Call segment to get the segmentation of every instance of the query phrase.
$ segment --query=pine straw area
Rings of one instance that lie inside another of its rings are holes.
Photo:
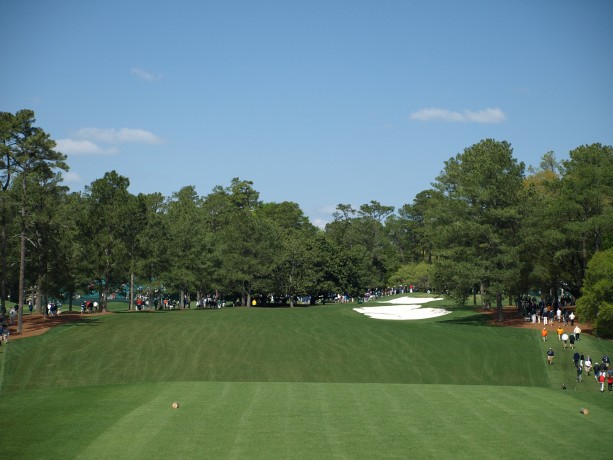
[[[567,326],[564,326],[564,322],[559,322],[554,320],[553,324],[548,322],[546,326],[541,323],[536,323],[526,322],[524,316],[518,312],[516,307],[512,306],[505,306],[503,310],[504,321],[500,322],[497,319],[497,313],[495,308],[487,310],[481,309],[477,310],[480,312],[490,316],[489,324],[493,326],[507,327],[511,327],[542,330],[544,326],[551,334],[556,335],[556,330],[560,325],[564,330],[565,333],[570,333],[577,324],[583,333],[590,334],[592,331],[592,326],[589,324],[575,321],[573,326],[571,327],[569,322]],[[570,308],[574,311],[574,307]]]
[[[9,327],[10,333],[9,341],[29,337],[41,335],[56,326],[63,324],[85,322],[89,317],[113,314],[110,312],[106,312],[87,314],[83,314],[73,311],[71,312],[64,312],[56,316],[51,317],[47,317],[39,313],[24,313],[23,317],[22,332],[17,334],[17,321]]]

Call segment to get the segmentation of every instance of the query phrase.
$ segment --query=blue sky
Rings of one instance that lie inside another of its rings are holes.
[[[203,196],[217,185],[228,186],[233,176],[252,181],[263,201],[296,201],[315,224],[329,221],[336,205],[343,202],[357,207],[372,200],[397,207],[412,202],[416,194],[428,188],[449,158],[487,137],[512,143],[516,159],[535,166],[545,152],[554,151],[558,159],[566,159],[570,150],[594,142],[613,144],[613,0],[420,1],[379,0],[375,1],[159,1],[3,0],[1,5],[0,54],[4,57],[0,77],[0,111],[35,110],[38,124],[58,142],[58,149],[67,154],[70,172],[65,175],[67,185],[77,192],[112,169],[130,178],[132,193],[160,192],[167,196],[190,184]]]

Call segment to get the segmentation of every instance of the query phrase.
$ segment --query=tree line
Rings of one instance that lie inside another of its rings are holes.
[[[84,192],[71,192],[62,183],[62,173],[68,170],[65,155],[55,149],[57,145],[44,130],[36,126],[32,110],[22,110],[16,113],[0,112],[0,282],[2,309],[10,296],[19,306],[19,330],[26,297],[40,303],[51,297],[72,299],[75,294],[98,291],[103,309],[114,292],[129,284],[130,309],[134,298],[134,285],[144,286],[148,294],[163,291],[196,299],[208,293],[240,299],[242,305],[250,305],[253,296],[271,295],[292,305],[298,295],[316,299],[336,292],[356,296],[369,290],[410,284],[452,296],[460,306],[479,293],[484,304],[495,305],[501,315],[504,299],[535,291],[554,299],[563,291],[578,299],[587,280],[600,280],[608,264],[600,262],[589,276],[591,258],[611,260],[613,217],[613,147],[596,144],[580,146],[569,153],[569,160],[558,161],[552,151],[544,154],[538,167],[528,167],[514,158],[511,144],[486,138],[446,161],[429,189],[418,193],[411,202],[396,209],[373,200],[356,208],[349,204],[339,204],[324,230],[313,225],[295,202],[262,202],[251,181],[235,178],[227,186],[215,186],[209,194],[199,197],[194,186],[187,186],[167,197],[159,193],[131,194],[129,179],[112,170],[85,187]],[[606,289],[581,312],[596,325],[601,317],[601,331],[613,315],[612,289]]]

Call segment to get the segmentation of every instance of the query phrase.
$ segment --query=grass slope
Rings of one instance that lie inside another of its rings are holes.
[[[483,316],[463,310],[436,319],[417,321],[378,321],[356,314],[349,306],[334,305],[310,308],[280,309],[237,309],[119,314],[93,318],[84,324],[61,326],[44,335],[10,343],[1,354],[0,411],[11,426],[20,427],[19,434],[3,438],[3,452],[11,458],[196,458],[405,458],[410,455],[427,458],[515,458],[522,456],[552,458],[563,452],[573,455],[579,438],[593,455],[606,455],[609,446],[601,441],[608,435],[613,406],[613,394],[600,394],[592,377],[575,386],[571,352],[553,340],[544,345],[536,331],[484,326]],[[583,352],[597,358],[613,351],[611,343],[586,337],[580,343]],[[547,367],[544,357],[548,345],[556,348],[556,364]],[[574,434],[550,441],[554,432]],[[590,416],[579,415],[580,407],[590,407]],[[169,408],[173,400],[182,403],[179,410]],[[561,382],[567,383],[568,391],[560,390]]]

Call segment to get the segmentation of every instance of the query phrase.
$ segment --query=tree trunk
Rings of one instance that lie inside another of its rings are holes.
[[[482,282],[480,285],[480,292],[482,304],[484,308],[489,310],[490,307],[489,302],[485,302],[485,286]]]
[[[43,306],[43,297],[42,292],[40,286],[40,282],[36,287],[35,301],[35,305],[39,312],[40,311],[45,317],[46,305],[45,303]]]
[[[250,287],[243,285],[244,292],[246,296],[246,304],[249,308],[250,307],[252,302],[251,299],[251,291]]]
[[[132,271],[130,274],[129,300],[129,310],[132,310],[134,306],[134,274]]]
[[[498,321],[503,323],[504,319],[503,310],[502,293],[499,291],[497,291],[496,296],[496,302],[498,317]]]
[[[107,263],[107,268],[104,279],[104,284],[101,288],[99,292],[99,307],[100,311],[108,312],[107,300],[108,298],[107,292],[109,283],[109,278],[108,261]]]
[[[19,281],[18,306],[18,322],[17,333],[21,334],[23,327],[23,312],[24,294],[25,262],[26,254],[25,245],[26,239],[25,218],[26,210],[22,200],[21,213],[21,221],[20,244],[20,258]],[[23,185],[23,195],[25,200],[26,183],[25,182],[25,176],[24,174]]]
[[[1,221],[0,228],[0,272],[2,276],[0,280],[0,311],[6,311],[6,306],[5,301],[7,293],[7,282],[6,282],[8,274],[7,257],[7,245],[6,224],[7,226],[6,212],[4,202],[4,188],[0,192],[0,204]]]
[[[38,302],[36,300],[37,297],[36,292],[36,287],[34,286],[31,287],[30,296],[30,302],[32,303],[34,312],[35,311],[40,311],[39,308]]]

